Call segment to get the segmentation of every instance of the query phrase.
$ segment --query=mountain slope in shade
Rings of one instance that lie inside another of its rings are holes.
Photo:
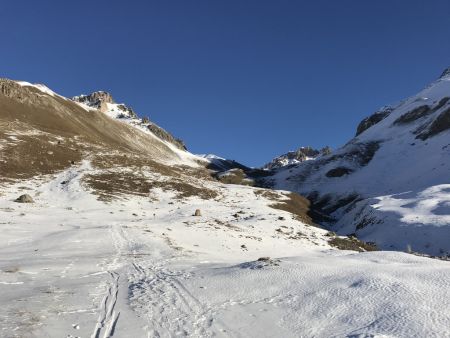
[[[359,238],[374,242],[382,248],[386,249],[418,251],[436,255],[446,255],[450,254],[450,199],[450,191],[448,187],[450,174],[450,73],[444,72],[442,76],[419,93],[397,104],[384,108],[362,121],[354,138],[331,154],[312,161],[305,162],[287,170],[282,168],[276,172],[272,184],[277,188],[297,191],[308,195],[314,203],[316,208],[326,216],[333,230],[347,234],[355,233]]]

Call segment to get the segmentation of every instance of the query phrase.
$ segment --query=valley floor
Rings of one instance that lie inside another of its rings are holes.
[[[211,183],[211,189],[218,190],[219,197],[209,200],[194,198],[177,199],[171,192],[155,189],[150,197],[123,198],[107,203],[99,201],[82,186],[79,179],[92,169],[88,161],[47,180],[14,185],[4,190],[0,203],[0,337],[213,337],[450,337],[450,263],[396,252],[364,252],[340,251],[329,246],[326,231],[309,226],[293,219],[289,213],[268,207],[272,202],[260,194],[255,194],[256,188]],[[13,199],[25,192],[33,194],[36,204],[16,204]],[[193,216],[195,209],[201,209],[202,216]]]

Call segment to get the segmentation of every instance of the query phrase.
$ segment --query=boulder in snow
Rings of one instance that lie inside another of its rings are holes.
[[[34,201],[32,197],[28,194],[24,194],[20,196],[15,200],[15,202],[22,203],[34,203]]]

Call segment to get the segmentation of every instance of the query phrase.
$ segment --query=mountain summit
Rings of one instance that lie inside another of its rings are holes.
[[[117,118],[131,118],[135,119],[138,118],[137,114],[129,107],[124,104],[117,104],[110,93],[103,91],[97,91],[87,95],[81,95],[72,97],[72,101],[80,103],[89,107],[97,109],[104,113],[106,113],[112,117]]]

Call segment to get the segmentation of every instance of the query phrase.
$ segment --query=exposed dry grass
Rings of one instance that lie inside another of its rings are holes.
[[[232,169],[234,170],[229,170],[226,175],[217,176],[217,179],[222,183],[226,184],[245,185],[251,186],[254,185],[254,181],[248,178],[242,169]]]
[[[72,140],[68,140],[58,143],[57,139],[48,135],[17,135],[17,140],[11,141],[1,150],[0,170],[1,174],[0,181],[20,179],[28,179],[40,175],[50,174],[64,169],[81,160],[83,151],[82,147],[77,147],[76,143]]]
[[[275,192],[270,190],[261,189],[259,190],[254,190],[254,194],[257,196],[261,196],[268,199],[275,201],[278,201],[280,198],[280,193]]]
[[[293,218],[303,223],[308,225],[317,226],[313,221],[309,214],[310,212],[310,201],[304,197],[296,193],[292,192],[284,196],[284,198],[278,193],[273,191],[267,190],[257,190],[253,193],[258,196],[262,196],[277,203],[268,205],[272,208],[289,212],[293,215]]]
[[[140,154],[140,161],[145,158],[150,158],[155,161],[176,159],[177,155],[164,143],[123,123],[112,119],[98,111],[86,111],[75,103],[56,96],[47,95],[32,87],[22,87],[12,81],[0,80],[1,87],[0,96],[0,183],[17,179],[26,179],[37,176],[54,173],[64,169],[71,165],[71,161],[79,161],[90,153],[111,152],[135,154]],[[170,167],[158,168],[159,171],[169,171]],[[18,141],[10,138],[11,135],[17,137]],[[64,140],[58,144],[58,139]]]
[[[208,188],[195,186],[179,179],[171,178],[167,180],[154,180],[135,174],[131,174],[127,172],[104,172],[102,173],[86,175],[82,180],[88,187],[92,189],[94,194],[98,195],[99,199],[105,201],[110,201],[114,199],[128,195],[149,196],[152,189],[159,188],[165,191],[174,191],[176,194],[176,198],[198,197],[204,199],[212,199],[218,196],[217,192]]]
[[[331,246],[335,247],[341,250],[349,250],[361,252],[368,251],[377,251],[378,249],[376,245],[372,243],[368,243],[360,240],[354,237],[346,238],[335,237],[328,241]]]
[[[206,200],[213,199],[218,197],[218,193],[214,190],[203,187],[200,187],[192,185],[180,180],[170,180],[168,181],[158,181],[152,182],[152,187],[160,188],[165,191],[175,191],[177,194],[177,198],[181,199],[191,197],[198,197]]]

